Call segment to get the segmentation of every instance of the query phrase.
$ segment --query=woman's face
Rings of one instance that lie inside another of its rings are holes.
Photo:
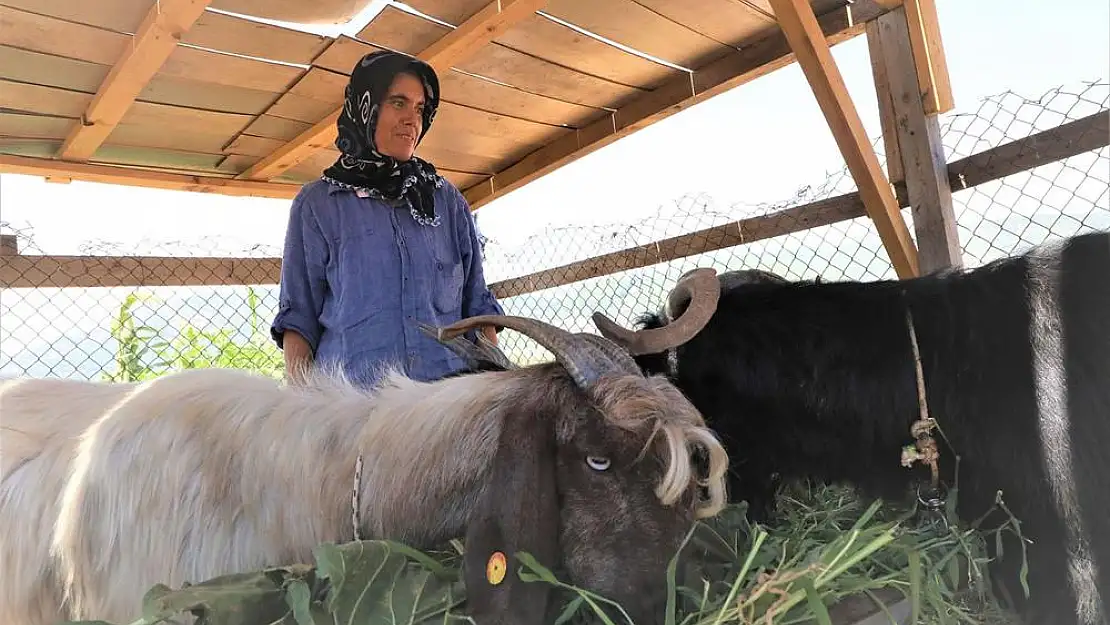
[[[412,158],[419,137],[422,131],[422,116],[425,103],[425,93],[423,84],[417,77],[409,73],[399,73],[395,78],[381,104],[379,109],[374,139],[378,152],[401,161],[406,161]]]

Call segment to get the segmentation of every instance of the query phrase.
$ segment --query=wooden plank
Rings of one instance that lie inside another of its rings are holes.
[[[869,214],[899,276],[903,279],[919,275],[917,252],[890,185],[885,177],[837,66],[811,7],[803,0],[769,0],[779,24],[807,80],[863,198]]]
[[[359,40],[384,48],[415,55],[432,45],[436,41],[452,31],[449,27],[413,14],[394,6],[386,6],[356,35]]]
[[[80,117],[92,97],[90,94],[69,90],[9,81],[0,79],[0,108],[44,115],[74,118]]]
[[[867,23],[866,28],[867,43],[876,95],[886,162],[887,179],[893,184],[904,180],[904,172],[902,168],[902,157],[898,142],[898,133],[895,123],[895,116],[882,40],[879,34],[878,20]]]
[[[289,23],[320,24],[344,24],[353,18],[369,4],[369,0],[216,0],[213,4],[213,8],[243,15],[247,15]]]
[[[446,168],[465,171],[484,171],[489,167],[503,167],[531,151],[535,145],[545,143],[574,132],[567,128],[540,124],[468,108],[444,102],[439,109],[435,123],[417,150],[422,157],[436,155],[440,160],[430,161]],[[462,154],[481,160],[483,167],[476,168],[466,160],[451,157],[449,153]]]
[[[164,128],[175,128],[188,132],[201,132],[216,135],[231,135],[242,131],[244,127],[252,122],[251,116],[145,102],[136,102],[121,119],[121,124],[160,126]]]
[[[143,147],[215,154],[220,154],[225,146],[237,136],[238,131],[218,132],[195,126],[172,126],[160,123],[120,123],[115,126],[111,134],[106,138],[105,143],[135,147]]]
[[[7,46],[0,46],[0,78],[26,83],[85,92],[93,94],[111,69],[102,65],[18,49]]]
[[[617,83],[647,89],[681,72],[632,54],[583,34],[540,14],[533,14],[499,36],[494,41],[512,50],[564,68]],[[450,32],[450,28],[394,7],[387,7],[358,34],[360,39],[387,48],[412,54],[416,54]],[[515,85],[515,81],[506,81]]]
[[[589,124],[572,135],[545,145],[509,167],[498,171],[493,178],[463,191],[473,208],[477,208],[581,157],[689,107],[786,66],[794,61],[794,56],[781,32],[774,32],[744,49],[698,69],[691,78],[683,76],[637,98],[616,111],[611,117],[607,116]],[[830,45],[847,40],[862,32],[862,24],[889,10],[875,3],[860,1],[852,7],[840,9],[822,16],[819,21]]]
[[[349,75],[356,63],[365,55],[381,49],[377,47],[344,35],[334,41],[314,60],[313,65],[339,74]]]
[[[545,124],[579,127],[608,114],[605,110],[581,105],[527,92],[480,77],[469,75],[453,69],[440,77],[443,100],[474,108]]]
[[[484,7],[488,0],[407,0],[406,4],[424,14],[456,26],[462,23]]]
[[[489,42],[544,5],[543,0],[495,0],[456,29],[423,51],[419,56],[435,68],[438,73],[445,73],[450,67]],[[271,178],[281,172],[294,166],[313,152],[333,142],[335,137],[337,121],[342,108],[340,107],[292,141],[281,147],[240,175],[241,178],[260,179]]]
[[[178,38],[190,28],[211,0],[160,0],[150,11],[137,32],[131,46],[125,48],[91,102],[80,123],[75,124],[59,151],[59,157],[68,160],[86,161],[112,132],[144,87],[176,48]]]
[[[179,46],[169,55],[161,69],[160,75],[209,83],[260,90],[277,94],[283,92],[305,72],[301,68],[241,57],[227,55],[200,49]]]
[[[32,139],[4,136],[0,135],[0,153],[14,155],[50,159],[61,143],[61,139]]]
[[[443,169],[436,170],[446,179],[458,188],[461,188],[475,184],[489,176],[477,173],[455,171]]]
[[[647,90],[684,73],[678,70],[625,51],[617,47],[578,32],[543,15],[533,15],[496,39],[496,43],[567,68],[616,83]]]
[[[1110,146],[1110,111],[1104,110],[1082,118],[1035,134],[954,162],[949,165],[949,181],[953,189],[964,189],[972,187],[1080,154]]]
[[[802,231],[867,215],[857,193],[852,193],[761,216],[744,219],[571,263],[563,266],[497,282],[490,287],[498,298],[505,298],[573,283],[583,280],[644,267],[707,252]]]
[[[448,142],[457,149],[469,151],[473,148],[480,152],[483,146],[492,155],[499,155],[509,148],[529,150],[538,143],[543,143],[570,134],[570,130],[562,127],[537,123],[446,102],[441,104],[437,112],[435,122],[423,140],[434,145],[441,141]]]
[[[229,85],[216,84],[157,74],[144,88],[138,97],[140,101],[188,107],[218,112],[252,115],[259,115],[279,96],[274,92]]]
[[[751,39],[766,35],[772,29],[776,27],[773,17],[754,9],[750,5],[734,0],[636,0],[642,5],[674,21],[724,44],[740,47]]]
[[[692,69],[732,52],[732,48],[673,21],[633,0],[608,0],[604,3],[593,0],[549,0],[544,10],[548,14],[612,41],[642,52],[667,62]]]
[[[73,121],[68,118],[0,112],[0,136],[34,139],[63,139]]]
[[[308,64],[330,44],[330,38],[244,19],[239,17],[210,11],[206,11],[182,37],[184,43],[221,51],[288,63]]]
[[[242,130],[246,134],[285,141],[289,141],[308,128],[310,124],[305,122],[268,115],[261,115]]]
[[[176,149],[111,144],[106,142],[89,161],[105,165],[120,165],[168,170],[183,173],[193,173],[208,172],[214,175],[222,173],[218,166],[225,156],[217,151],[213,153],[193,152]]]
[[[540,16],[531,15],[493,40],[493,44],[482,48],[471,57],[455,65],[453,69],[514,88],[518,91],[577,106],[598,109],[617,105],[647,89],[635,86],[636,82],[658,82],[650,73],[637,76],[615,75],[611,66],[622,57],[632,56],[615,48],[576,33],[557,48],[545,46],[540,50],[533,42],[517,48],[522,39],[527,42],[529,38],[518,34],[539,19],[555,24]],[[362,32],[362,37],[387,48],[415,54],[451,32],[448,27],[392,7],[387,7]],[[326,52],[317,63],[327,62],[331,68],[345,73],[361,55],[377,48],[364,44],[357,56],[349,43],[345,52]],[[575,54],[571,48],[584,46],[588,54]],[[643,60],[648,65],[663,69],[665,74],[674,70]],[[558,26],[565,31],[574,32],[564,27]],[[341,63],[345,69],[336,69]]]
[[[69,288],[134,287],[155,284],[162,286],[205,286],[279,283],[281,262],[279,258],[165,257],[92,256],[47,256],[17,255],[0,257],[0,288]]]
[[[19,254],[19,250],[18,239],[16,235],[4,234],[0,236],[0,256],[13,256]]]
[[[118,60],[131,41],[129,36],[90,26],[79,24],[0,5],[0,44],[27,50],[111,66]]]
[[[473,57],[456,65],[460,70],[512,86],[518,89],[582,106],[598,108],[617,108],[646,93],[650,92],[571,69],[515,50],[509,47],[495,43],[480,51]],[[682,75],[684,79],[689,83],[689,75]]]
[[[285,94],[281,95],[266,112],[268,115],[303,122],[311,125],[333,112],[342,105],[347,76],[317,67],[311,67]]]
[[[880,49],[886,69],[887,80],[886,92],[893,109],[894,121],[910,205],[912,209],[920,271],[926,273],[962,266],[962,250],[959,240],[942,136],[936,114],[926,114],[914,70],[914,59],[905,11],[900,7],[873,22],[879,28]]]
[[[954,107],[954,99],[934,0],[905,0],[904,4],[920,92],[922,96],[926,114],[934,114],[948,112]]]
[[[4,4],[12,7],[74,23],[88,25],[121,33],[136,33],[155,0],[99,0],[95,2],[68,0],[4,0]]]
[[[205,176],[160,173],[110,166],[70,162],[10,155],[0,155],[0,173],[7,173],[38,176],[52,176],[69,177],[76,180],[131,186],[196,192],[219,193],[225,195],[292,199],[299,190],[300,186]]]
[[[262,158],[284,145],[283,141],[244,134],[240,134],[224,149],[224,153],[256,156]]]

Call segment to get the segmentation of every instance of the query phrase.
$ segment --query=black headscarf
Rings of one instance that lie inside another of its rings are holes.
[[[425,225],[438,225],[439,218],[434,205],[434,190],[441,185],[441,179],[431,164],[415,156],[404,162],[378,152],[374,138],[381,103],[396,75],[403,71],[411,72],[422,80],[426,91],[422,128],[417,141],[417,146],[430,128],[439,103],[439,82],[434,70],[426,63],[414,57],[389,51],[380,51],[365,55],[355,66],[346,89],[344,107],[337,123],[338,132],[335,144],[342,154],[335,163],[324,171],[322,178],[331,183],[353,190],[362,190],[379,199],[393,201],[408,198],[414,219]]]

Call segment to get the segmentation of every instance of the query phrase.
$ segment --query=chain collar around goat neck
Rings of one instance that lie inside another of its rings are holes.
[[[936,420],[929,416],[921,357],[911,311],[907,302],[905,309],[905,316],[913,352],[919,405],[919,419],[911,425],[910,432],[915,441],[914,446],[907,445],[902,448],[901,464],[908,468],[918,461],[929,465],[931,474],[927,494],[923,493],[923,484],[919,483],[916,490],[918,501],[928,510],[944,517],[943,511],[946,501],[947,490],[940,484],[937,462],[940,454],[936,442],[931,433],[937,426]]]

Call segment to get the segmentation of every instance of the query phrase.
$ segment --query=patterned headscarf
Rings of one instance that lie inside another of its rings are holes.
[[[434,70],[426,63],[414,57],[389,51],[379,51],[364,56],[356,65],[346,88],[344,108],[337,121],[338,133],[335,144],[341,154],[334,164],[323,172],[323,179],[344,188],[366,192],[372,197],[394,202],[404,197],[409,200],[413,217],[421,224],[436,226],[440,221],[434,205],[434,191],[442,182],[433,165],[415,156],[404,162],[378,152],[374,138],[381,103],[396,75],[405,70],[421,78],[425,88],[422,130],[417,140],[417,146],[431,126],[439,103],[439,82]]]

